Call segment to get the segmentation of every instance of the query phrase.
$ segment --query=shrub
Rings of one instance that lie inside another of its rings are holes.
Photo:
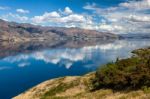
[[[145,93],[150,93],[150,87],[144,86],[143,85],[142,89],[144,92]]]
[[[130,58],[120,60],[116,59],[118,60],[115,62],[109,63],[103,66],[102,66],[96,71],[95,76],[95,77],[92,82],[93,82],[93,88],[94,90],[102,88],[110,88],[114,89],[119,90],[127,88],[132,89],[138,89],[142,87],[142,86],[146,86],[149,87],[150,85],[150,48],[146,48],[148,49],[141,49],[133,51],[133,56]]]

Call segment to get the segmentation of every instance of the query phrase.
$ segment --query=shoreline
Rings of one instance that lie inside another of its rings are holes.
[[[150,93],[146,93],[142,90],[138,90],[126,91],[128,90],[120,91],[115,91],[112,89],[102,89],[95,91],[90,91],[91,85],[91,83],[89,82],[94,76],[95,72],[91,72],[91,73],[86,74],[82,76],[67,76],[53,79],[45,81],[37,85],[22,93],[18,95],[13,97],[12,99],[90,99],[94,98],[95,99],[99,99],[100,96],[101,98],[102,99],[149,99],[150,97]]]
[[[150,71],[149,65],[150,67],[150,47],[146,47],[148,48],[143,48],[131,51],[133,55],[129,58],[123,59],[116,58],[116,62],[111,62],[104,65],[98,69],[94,72],[89,73],[82,76],[67,76],[49,80],[39,84],[32,88],[12,98],[15,99],[99,99],[100,96],[101,98],[102,99],[150,99],[150,89],[149,85],[150,83],[149,77]]]

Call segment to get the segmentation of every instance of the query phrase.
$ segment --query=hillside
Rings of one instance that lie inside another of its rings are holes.
[[[133,55],[131,58],[124,59],[120,59],[122,60],[117,59],[116,62],[106,64],[106,65],[100,67],[97,71],[83,76],[69,77],[65,77],[49,80],[36,86],[25,92],[13,98],[14,99],[150,99],[150,67],[149,69],[150,63],[150,56],[150,48],[146,48],[144,49],[140,49],[132,51]]]
[[[90,89],[90,85],[89,80],[93,78],[94,76],[92,72],[91,74],[85,75],[81,77],[67,77],[59,78],[51,80],[49,80],[38,85],[23,93],[13,98],[14,99],[149,99],[150,97],[150,93],[148,93],[140,89],[139,90],[127,91],[115,91],[111,89],[102,89],[91,92]],[[102,98],[99,98],[100,97]]]
[[[76,28],[72,28],[54,27],[46,27],[35,25],[25,23],[21,23],[9,22],[2,20],[0,20],[0,41],[8,41],[19,42],[24,41],[22,42],[29,41],[33,41],[37,40],[40,41],[47,40],[51,41],[56,40],[89,40],[94,38],[95,39],[112,39],[117,38],[117,36],[113,34],[109,33],[103,33],[93,30],[88,30]]]

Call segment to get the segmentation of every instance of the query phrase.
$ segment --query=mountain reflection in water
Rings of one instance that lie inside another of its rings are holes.
[[[108,62],[115,61],[117,57],[121,58],[125,58],[131,56],[131,51],[135,49],[150,46],[150,40],[143,39],[141,40],[120,40],[103,42],[97,43],[88,43],[72,42],[64,43],[63,45],[59,46],[53,46],[56,45],[60,45],[58,44],[53,44],[38,42],[40,43],[29,43],[20,45],[12,44],[11,45],[6,43],[1,44],[0,51],[0,97],[3,99],[8,99],[34,86],[39,83],[49,79],[63,76],[76,75],[82,75],[89,72],[96,70],[99,66]]]

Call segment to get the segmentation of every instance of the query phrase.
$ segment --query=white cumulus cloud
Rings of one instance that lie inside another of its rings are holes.
[[[52,12],[45,12],[43,15],[39,16],[34,16],[32,19],[33,22],[36,23],[42,23],[46,22],[55,21],[57,22],[59,17],[60,17],[60,14],[58,12],[54,11]]]
[[[12,13],[8,13],[8,14],[1,15],[0,18],[4,20],[18,22],[25,23],[29,22],[30,18],[26,16],[21,15]]]
[[[119,4],[118,6],[105,8],[98,7],[97,5],[93,3],[94,4],[88,4],[83,7],[85,10],[89,10],[93,12],[95,15],[96,16],[100,18],[101,20],[105,20],[105,22],[99,21],[99,23],[95,23],[92,27],[100,31],[106,31],[116,33],[149,33],[150,31],[150,29],[147,27],[150,27],[150,13],[147,13],[147,11],[150,11],[150,0],[139,0],[135,1],[134,0],[132,1],[124,2]]]
[[[1,15],[0,18],[11,21],[24,22],[29,22],[35,24],[46,26],[51,26],[70,27],[78,27],[86,29],[91,29],[101,31],[110,32],[118,34],[125,33],[149,33],[150,31],[150,12],[149,14],[150,8],[150,0],[136,0],[128,1],[121,3],[116,6],[103,8],[98,6],[96,3],[87,3],[83,8],[85,11],[84,13],[78,13],[74,12],[71,8],[67,6],[62,10],[60,9],[48,12],[46,12],[40,15],[36,15],[32,17],[25,16],[24,14],[30,12],[27,10],[21,9],[17,9],[17,12],[20,13],[25,13],[22,15],[14,13],[4,14],[6,15]],[[5,9],[5,7],[0,7],[0,9]],[[87,9],[88,11],[87,13],[86,11]],[[89,11],[91,11],[90,13],[89,15]]]
[[[0,10],[6,10],[10,9],[10,7],[4,6],[0,6]]]
[[[74,12],[68,7],[66,7],[64,11],[65,14],[72,14]]]
[[[38,16],[34,16],[32,19],[33,23],[39,24],[44,23],[51,24],[55,24],[59,25],[63,23],[63,24],[65,27],[68,23],[69,25],[70,26],[76,26],[76,24],[83,23],[85,23],[87,20],[85,16],[81,14],[72,13],[74,12],[68,7],[66,7],[64,11],[65,12],[60,11],[46,12],[42,15]]]
[[[20,9],[16,9],[16,12],[24,14],[30,13],[30,11],[28,10]]]

